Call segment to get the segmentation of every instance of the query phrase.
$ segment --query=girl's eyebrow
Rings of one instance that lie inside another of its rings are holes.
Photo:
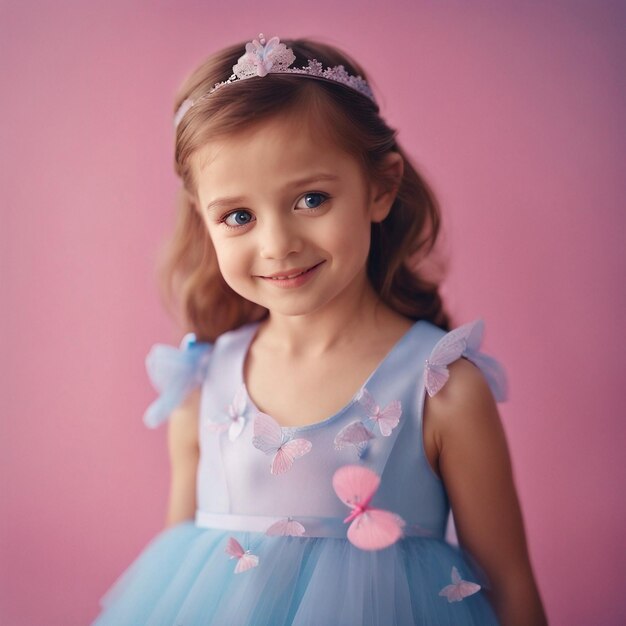
[[[320,173],[300,179],[290,182],[284,188],[292,188],[315,182],[326,181],[335,181],[340,180],[338,176],[328,173]],[[206,206],[207,211],[215,210],[223,206],[243,202],[246,200],[246,196],[234,196],[232,197],[225,197],[216,199],[208,203]]]

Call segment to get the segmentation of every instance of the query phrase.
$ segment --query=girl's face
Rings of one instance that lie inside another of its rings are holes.
[[[315,137],[305,122],[283,117],[273,119],[239,135],[211,142],[193,156],[192,165],[198,186],[199,209],[215,249],[220,270],[227,284],[241,296],[280,315],[306,315],[327,307],[348,306],[361,296],[367,287],[366,265],[370,244],[370,228],[372,221],[381,221],[387,215],[396,194],[388,192],[378,195],[376,186],[368,184],[357,162],[320,136]]]

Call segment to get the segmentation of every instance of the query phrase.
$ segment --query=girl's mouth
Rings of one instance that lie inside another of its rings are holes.
[[[313,276],[317,270],[325,261],[321,261],[307,269],[295,270],[288,273],[271,276],[260,276],[263,280],[267,281],[276,286],[285,287],[297,287],[309,281]]]

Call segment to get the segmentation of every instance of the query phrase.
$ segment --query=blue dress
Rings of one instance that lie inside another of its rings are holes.
[[[447,332],[425,320],[418,320],[390,350],[345,408],[321,422],[297,428],[283,428],[255,407],[246,390],[243,374],[244,359],[260,323],[250,323],[220,336],[213,344],[198,342],[190,332],[177,348],[156,343],[145,360],[152,383],[161,394],[143,415],[146,426],[153,428],[164,422],[191,389],[201,386],[199,434],[200,456],[197,473],[197,510],[194,518],[164,529],[154,537],[100,599],[102,609],[92,626],[230,626],[331,625],[338,626],[445,625],[495,625],[499,624],[483,590],[490,587],[484,572],[468,552],[444,539],[450,508],[444,484],[429,465],[422,440],[422,410],[426,392],[432,396],[448,381],[448,364],[463,356],[480,367],[497,401],[507,399],[506,372],[496,360],[479,350],[485,324],[479,319]],[[381,477],[370,506],[393,512],[403,520],[402,536],[388,547],[372,550],[359,548],[348,539],[346,517],[351,511],[333,489],[333,474],[345,464],[367,467]]]

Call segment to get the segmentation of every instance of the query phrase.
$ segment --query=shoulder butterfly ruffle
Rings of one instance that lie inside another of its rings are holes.
[[[187,333],[183,338],[179,348],[164,344],[156,344],[152,346],[145,360],[147,370],[151,383],[160,395],[146,410],[143,417],[144,424],[150,428],[155,428],[168,419],[169,415],[184,399],[191,390],[202,384],[206,375],[210,355],[214,344],[205,342],[197,342],[194,333]]]
[[[434,347],[429,357],[425,360],[424,375],[424,383],[429,396],[433,396],[442,388],[449,378],[448,365],[462,356],[474,362],[482,371],[490,387],[496,401],[501,402],[508,398],[508,385],[505,371],[497,360],[479,350],[483,338],[484,324],[482,318],[474,321],[463,325],[449,332],[440,339]]]

